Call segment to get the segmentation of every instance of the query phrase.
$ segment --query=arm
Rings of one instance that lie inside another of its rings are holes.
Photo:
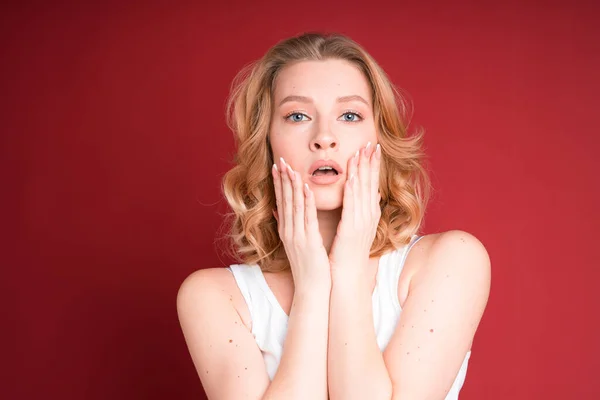
[[[326,363],[329,287],[313,287],[309,293],[301,289],[296,291],[288,323],[288,331],[280,365],[273,381],[269,381],[262,355],[251,333],[243,323],[229,296],[219,283],[217,268],[198,271],[189,276],[181,286],[177,299],[177,307],[181,326],[193,361],[208,399],[214,400],[229,399],[327,399]]]
[[[384,353],[384,358],[393,386],[393,399],[410,400],[440,400],[445,398],[453,383],[471,345],[488,300],[491,280],[490,260],[485,248],[478,239],[466,232],[455,230],[440,234],[429,240],[422,239],[410,250],[419,266],[410,283],[409,293],[405,302],[399,323]]]
[[[392,384],[385,365],[382,354],[377,344],[373,320],[371,286],[367,280],[347,279],[343,277],[336,278],[333,282],[330,305],[330,313],[328,375],[331,399],[342,399],[346,400],[359,399],[390,399],[392,392]]]
[[[377,344],[372,312],[372,288],[367,269],[369,262],[369,252],[374,239],[381,214],[380,203],[381,197],[378,190],[381,150],[379,144],[373,152],[369,142],[366,147],[360,149],[348,163],[349,178],[344,188],[342,216],[330,254],[332,283],[332,291],[330,303],[330,318],[328,368],[329,389],[332,399],[390,399],[392,392],[392,387],[383,358]]]
[[[376,344],[372,320],[372,312],[365,304],[370,305],[359,282],[345,282],[332,291],[331,324],[336,326],[331,328],[330,345],[330,376],[332,399],[339,398],[347,399],[358,398],[414,400],[433,399],[444,399],[454,381],[472,341],[488,299],[490,284],[490,265],[487,253],[479,241],[467,233],[459,231],[451,231],[441,235],[427,246],[422,239],[413,249],[419,259],[413,260],[421,264],[411,281],[410,291],[395,331],[382,357]],[[353,300],[350,287],[358,291]],[[353,311],[345,314],[340,305]]]
[[[288,323],[288,330],[279,367],[270,386],[265,393],[264,399],[327,399],[327,352],[329,311],[330,285],[303,289],[296,288]]]

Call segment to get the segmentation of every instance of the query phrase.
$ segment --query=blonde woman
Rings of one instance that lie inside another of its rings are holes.
[[[352,40],[340,35],[306,34],[279,42],[237,78],[229,104],[230,125],[237,138],[236,165],[224,176],[223,191],[232,209],[230,240],[241,264],[196,271],[185,280],[178,293],[178,315],[189,350],[207,396],[210,400],[241,399],[356,399],[391,400],[457,399],[465,378],[472,342],[487,302],[490,286],[490,262],[484,246],[471,234],[457,230],[419,236],[428,194],[428,180],[422,164],[422,135],[406,135],[406,106],[383,71],[368,53]]]

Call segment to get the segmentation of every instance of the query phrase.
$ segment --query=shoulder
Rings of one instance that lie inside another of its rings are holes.
[[[458,279],[463,288],[478,292],[482,296],[487,296],[491,279],[491,263],[487,250],[480,240],[470,233],[460,230],[452,230],[444,232],[426,235],[417,242],[410,251],[406,261],[411,271],[410,288],[435,280],[443,280],[451,278]]]
[[[189,315],[194,315],[199,317],[204,308],[208,308],[214,311],[214,307],[233,307],[236,312],[240,315],[245,325],[249,326],[249,313],[242,295],[236,283],[232,273],[225,268],[208,268],[195,271],[185,278],[179,288],[177,295],[177,310],[180,318],[184,318]]]
[[[482,242],[473,235],[467,232],[460,230],[449,230],[449,231],[425,235],[413,247],[426,258],[442,254],[454,258],[458,257],[462,261],[472,260],[482,262],[489,265],[489,257],[486,249]]]
[[[269,384],[269,379],[261,352],[251,332],[246,328],[242,317],[236,308],[236,298],[241,297],[232,274],[224,268],[210,268],[196,271],[189,275],[182,283],[177,294],[177,308],[179,320],[185,341],[207,398],[261,398]]]
[[[180,318],[187,316],[187,314],[196,314],[204,305],[220,298],[225,298],[225,293],[223,290],[223,272],[228,272],[217,268],[210,268],[195,271],[185,278],[179,288],[177,295],[177,310]]]
[[[178,291],[177,297],[179,301],[187,302],[191,298],[199,299],[206,296],[214,296],[215,293],[223,292],[223,290],[227,280],[226,274],[232,274],[223,268],[208,268],[198,270],[192,273],[184,279]]]
[[[425,236],[413,245],[406,260],[413,272],[409,284],[408,295],[393,336],[384,352],[384,359],[399,398],[406,396],[413,398],[443,398],[457,380],[467,354],[472,348],[474,337],[486,307],[489,292],[490,274],[490,262],[486,249],[478,239],[465,231],[454,230]],[[464,369],[461,376],[464,381]]]

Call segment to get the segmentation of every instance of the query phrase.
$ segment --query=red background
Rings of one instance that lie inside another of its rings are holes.
[[[588,1],[482,4],[477,2],[448,5],[443,2],[317,2],[256,4],[222,1],[207,5],[162,3],[61,5],[4,5],[0,22],[2,66],[0,82],[1,109],[2,249],[2,289],[7,310],[3,314],[5,398],[122,399],[203,398],[202,390],[180,332],[175,309],[176,292],[181,281],[195,269],[228,264],[212,243],[226,205],[219,194],[220,177],[229,168],[234,150],[232,136],[224,124],[224,107],[231,79],[243,65],[259,57],[278,40],[308,30],[340,31],[360,42],[379,61],[395,83],[410,94],[415,110],[412,126],[424,126],[435,193],[426,221],[426,233],[458,228],[474,233],[489,249],[493,271],[491,297],[475,341],[462,399],[590,399],[599,397],[598,288],[599,163],[598,96],[600,89],[600,6]]]

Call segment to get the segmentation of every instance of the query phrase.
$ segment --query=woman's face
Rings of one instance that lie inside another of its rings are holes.
[[[276,78],[274,88],[273,108],[269,136],[275,161],[282,157],[296,171],[315,194],[316,206],[318,210],[334,210],[342,206],[344,184],[347,179],[348,160],[370,141],[372,146],[376,145],[377,139],[371,92],[368,82],[359,69],[347,61],[335,59],[323,61],[303,61],[284,67]],[[314,163],[323,160],[327,163],[335,162],[338,167],[337,176],[334,171],[314,173]]]

